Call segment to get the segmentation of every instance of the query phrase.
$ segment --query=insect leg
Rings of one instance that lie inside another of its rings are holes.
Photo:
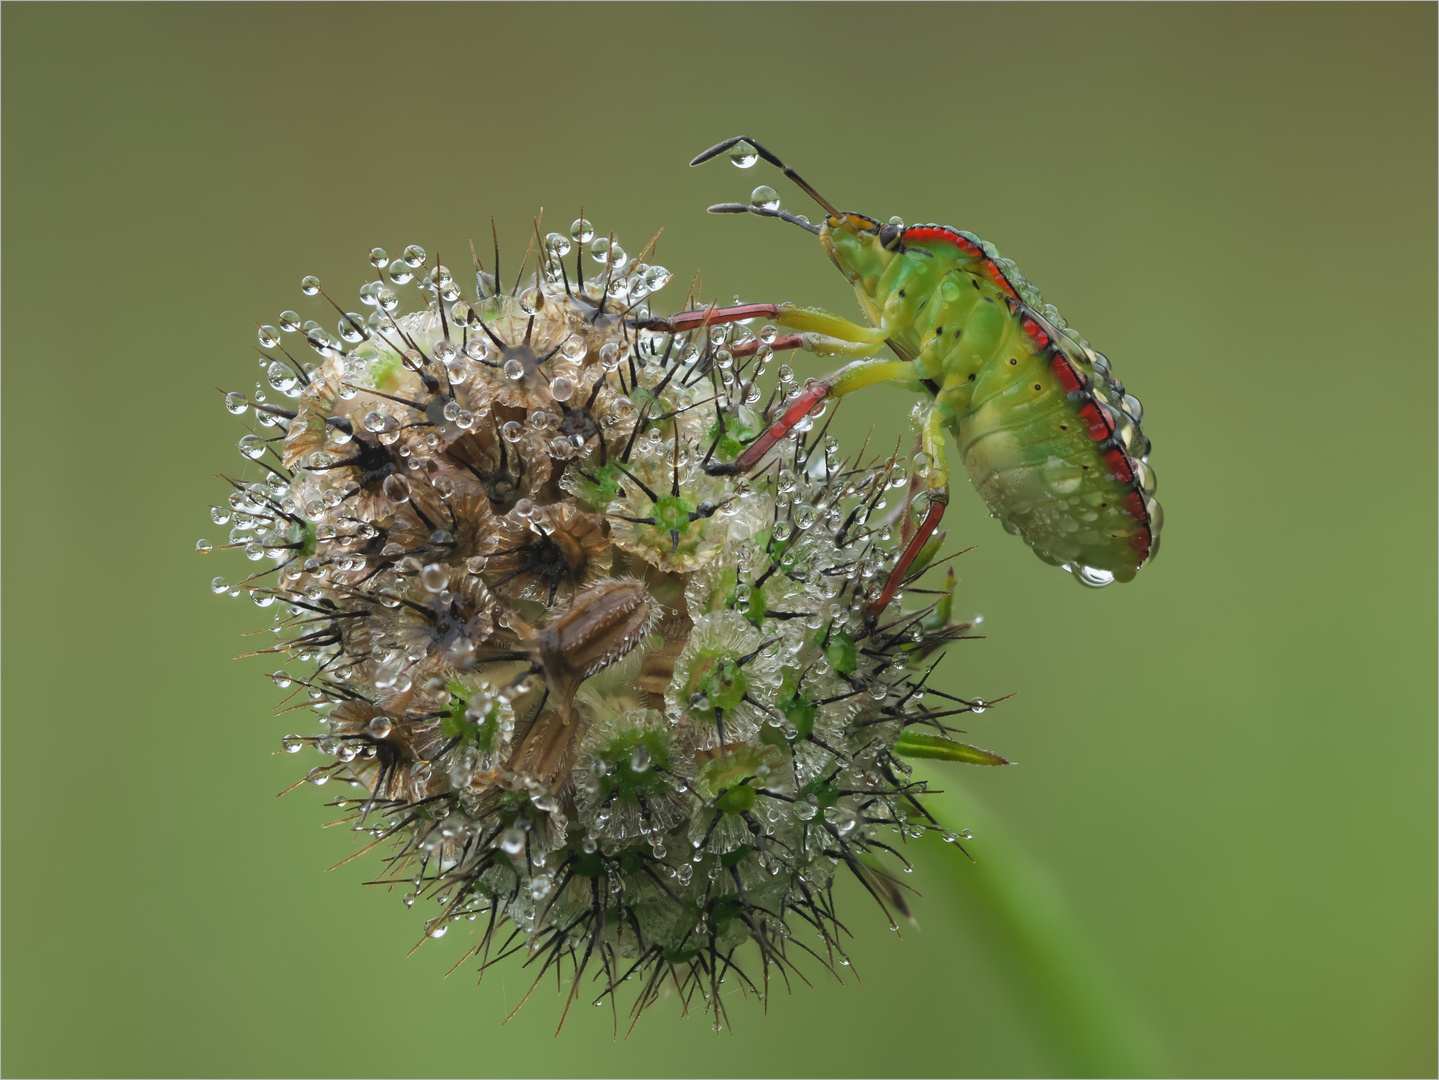
[[[949,474],[943,427],[938,409],[930,406],[923,419],[920,432],[922,449],[929,459],[928,471],[924,477],[930,500],[921,524],[910,539],[878,596],[864,607],[865,620],[873,622],[893,599],[942,518],[949,499]]]
[[[836,398],[877,383],[895,380],[915,380],[918,376],[913,361],[861,359],[850,364],[823,380],[810,382],[787,402],[778,419],[753,442],[749,445],[733,464],[710,464],[705,468],[712,473],[744,473],[749,471],[815,407],[828,398]]]
[[[804,308],[791,304],[752,303],[723,308],[713,306],[674,314],[666,318],[637,320],[634,324],[636,328],[674,334],[689,332],[701,328],[757,318],[767,318],[786,328],[818,335],[811,350],[823,355],[869,355],[883,347],[886,335],[883,329],[863,326],[819,308]]]

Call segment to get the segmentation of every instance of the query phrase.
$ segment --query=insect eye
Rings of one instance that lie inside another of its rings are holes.
[[[882,247],[888,250],[898,249],[901,236],[903,231],[901,227],[893,224],[886,224],[880,230],[878,236]]]

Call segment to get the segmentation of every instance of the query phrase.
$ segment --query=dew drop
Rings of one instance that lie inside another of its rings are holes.
[[[594,228],[591,222],[583,218],[578,218],[571,224],[570,235],[575,242],[582,244],[588,243],[594,238]]]
[[[301,282],[301,290],[304,295],[313,296],[319,292],[320,288],[320,282],[318,278],[313,275],[306,275]]]
[[[1070,569],[1074,576],[1082,585],[1092,588],[1101,588],[1112,584],[1116,578],[1113,573],[1105,570],[1078,564],[1071,564],[1065,568]]]
[[[768,185],[760,185],[753,189],[750,199],[751,205],[765,210],[777,210],[780,205],[780,197],[774,188]]]
[[[750,169],[758,159],[758,153],[748,142],[742,141],[730,149],[730,160],[735,167],[742,169]]]

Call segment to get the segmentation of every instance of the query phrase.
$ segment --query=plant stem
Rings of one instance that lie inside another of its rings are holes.
[[[1079,1076],[1154,1076],[1166,1071],[1152,1035],[1083,924],[1075,917],[1050,877],[1007,836],[1000,825],[966,794],[956,788],[956,776],[930,768],[916,768],[916,775],[929,780],[934,791],[924,803],[946,829],[971,829],[978,839],[965,845],[974,862],[949,845],[930,850],[928,866],[969,911],[970,918],[1037,1017],[1065,1074]]]

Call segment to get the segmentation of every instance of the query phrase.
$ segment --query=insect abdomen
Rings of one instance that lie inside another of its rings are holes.
[[[1089,584],[1129,580],[1156,550],[1161,514],[1153,495],[1153,473],[1143,461],[1149,446],[1138,427],[1138,403],[1110,378],[1106,361],[1038,315],[979,240],[943,227],[917,226],[905,231],[905,244],[928,250],[924,298],[910,296],[918,275],[905,275],[905,306],[916,305],[906,343],[940,387],[939,405],[975,486],[1007,530],[1021,535],[1044,561],[1069,566]],[[888,313],[897,296],[876,295],[875,305]],[[1035,304],[1043,303],[1027,281],[1018,284]]]

